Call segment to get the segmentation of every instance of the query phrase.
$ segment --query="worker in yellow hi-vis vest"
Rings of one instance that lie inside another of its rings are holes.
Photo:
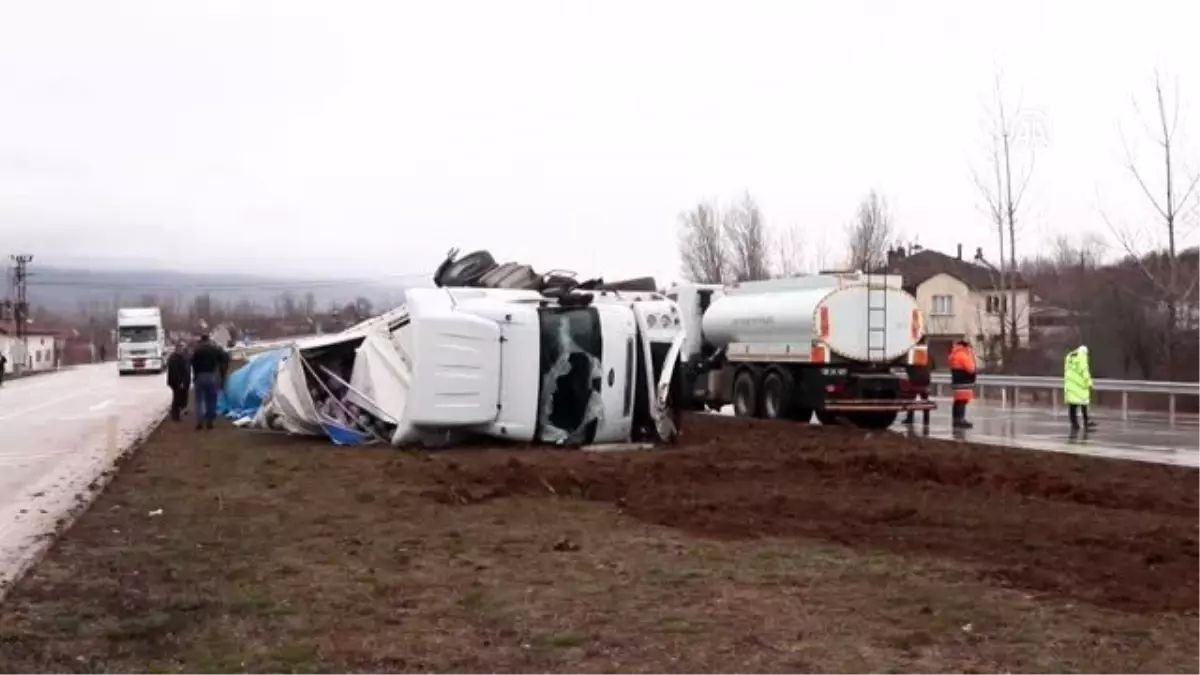
[[[1088,411],[1093,385],[1088,359],[1088,349],[1085,345],[1081,345],[1066,355],[1064,363],[1064,400],[1068,407],[1071,430],[1077,432],[1080,428],[1078,416],[1081,412],[1085,429],[1091,430],[1096,427],[1095,422],[1089,419]]]

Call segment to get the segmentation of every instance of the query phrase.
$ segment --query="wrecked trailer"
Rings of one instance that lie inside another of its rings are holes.
[[[674,405],[681,382],[676,367],[684,338],[676,304],[657,293],[583,289],[577,284],[561,284],[549,293],[527,289],[468,287],[408,289],[404,306],[336,335],[297,341],[276,357],[275,378],[265,402],[254,414],[241,417],[240,425],[322,435],[339,444],[385,442],[395,445],[446,445],[476,437],[571,446],[635,442],[673,442],[678,430]]]

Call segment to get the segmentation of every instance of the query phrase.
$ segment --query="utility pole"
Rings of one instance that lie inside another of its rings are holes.
[[[28,275],[27,264],[33,260],[33,254],[20,254],[10,256],[15,264],[13,277],[16,299],[13,309],[14,325],[17,343],[22,346],[21,360],[19,366],[23,368],[27,359],[28,348],[27,339],[28,306],[27,297]]]

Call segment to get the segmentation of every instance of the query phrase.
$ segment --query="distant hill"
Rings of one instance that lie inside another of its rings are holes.
[[[213,302],[225,304],[249,303],[264,310],[272,310],[288,296],[302,307],[311,292],[313,305],[323,311],[333,303],[344,304],[365,296],[375,307],[388,307],[403,303],[403,285],[352,279],[306,279],[218,273],[192,273],[162,270],[91,270],[37,265],[30,268],[28,298],[30,305],[56,313],[74,313],[87,306],[135,305],[151,296],[185,307],[196,297],[207,293]]]

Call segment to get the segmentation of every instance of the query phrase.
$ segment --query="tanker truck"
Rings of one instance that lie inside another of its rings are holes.
[[[935,403],[917,400],[917,389],[909,384],[906,366],[927,364],[922,314],[914,297],[903,290],[897,275],[868,275],[851,272],[722,285],[690,284],[672,286],[665,294],[678,303],[686,340],[682,404],[691,409],[721,409],[731,403],[736,416],[809,421],[815,416],[823,425],[844,422],[864,428],[887,428],[902,411],[935,409]]]

